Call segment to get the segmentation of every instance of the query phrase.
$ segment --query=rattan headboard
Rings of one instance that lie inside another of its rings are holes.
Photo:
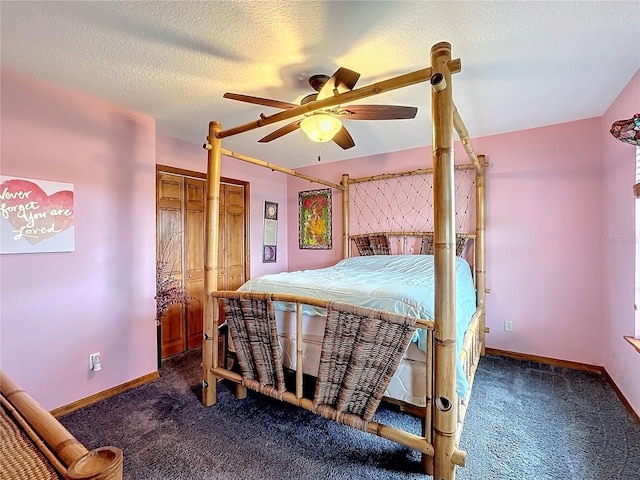
[[[396,231],[394,232],[375,232],[350,236],[350,238],[355,244],[359,256],[376,255],[421,254],[434,254],[434,232],[408,232]],[[470,234],[456,233],[456,256],[463,256],[469,260],[474,256],[469,254],[476,234]]]

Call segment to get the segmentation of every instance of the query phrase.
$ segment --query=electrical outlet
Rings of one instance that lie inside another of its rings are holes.
[[[504,324],[504,330],[507,332],[511,332],[513,329],[513,324],[511,320],[507,320]]]
[[[100,352],[96,352],[89,355],[89,369],[93,371],[100,371],[101,369],[101,357]]]

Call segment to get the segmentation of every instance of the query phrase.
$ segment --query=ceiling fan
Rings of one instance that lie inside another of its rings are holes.
[[[263,137],[258,141],[265,143],[277,139],[300,128],[308,135],[311,140],[318,142],[326,142],[332,140],[343,149],[348,149],[355,146],[353,139],[347,130],[342,124],[341,120],[345,119],[354,120],[377,120],[410,119],[415,117],[417,113],[417,107],[383,105],[351,105],[333,107],[315,111],[282,127]],[[310,102],[324,99],[334,95],[351,91],[360,77],[359,73],[340,67],[331,77],[321,74],[309,77],[309,84],[317,92],[306,96],[302,99],[300,104],[304,105]],[[283,109],[290,109],[298,106],[297,104],[252,96],[232,93],[225,93],[222,97],[245,102]]]

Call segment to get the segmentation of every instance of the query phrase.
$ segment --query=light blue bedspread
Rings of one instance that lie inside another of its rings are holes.
[[[434,255],[375,255],[348,258],[340,261],[336,265],[326,268],[266,275],[250,280],[240,287],[241,291],[284,293],[345,302],[425,319],[433,320],[434,312]],[[463,339],[476,308],[476,297],[470,267],[462,257],[456,257],[456,343],[458,360],[462,347]],[[457,360],[456,388],[457,392],[463,399],[468,388],[468,383],[463,371],[461,361]],[[426,333],[418,328],[413,339],[423,352],[426,347]]]

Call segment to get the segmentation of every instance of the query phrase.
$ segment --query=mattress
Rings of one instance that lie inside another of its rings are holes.
[[[335,265],[327,268],[266,275],[250,280],[240,287],[239,291],[282,293],[328,300],[335,300],[431,320],[434,314],[434,255],[374,255],[343,259]],[[460,357],[465,332],[476,309],[476,297],[470,267],[464,258],[456,257],[456,334],[457,357]],[[324,325],[310,319],[324,313],[313,307],[305,307],[304,313],[308,316],[303,325],[303,334],[308,344],[315,337],[323,337]],[[456,372],[456,389],[459,396],[463,399],[469,386],[461,364],[458,360]],[[426,346],[426,333],[419,328],[414,336],[412,345],[424,353]],[[282,337],[295,339],[295,329],[286,328],[280,332]],[[276,305],[277,310],[292,311],[294,306],[280,302]]]

